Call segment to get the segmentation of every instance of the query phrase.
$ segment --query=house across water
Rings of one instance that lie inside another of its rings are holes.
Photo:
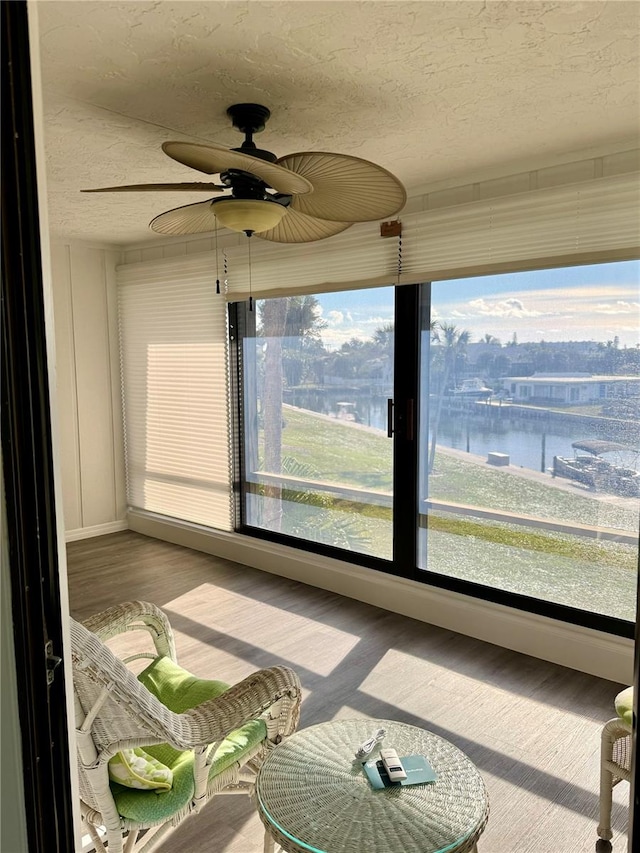
[[[579,405],[601,403],[611,399],[623,399],[640,398],[640,376],[593,375],[588,373],[536,373],[525,377],[505,377],[502,381],[503,385],[515,402],[552,405]]]

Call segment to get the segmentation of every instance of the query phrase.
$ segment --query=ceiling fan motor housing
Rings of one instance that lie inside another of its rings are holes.
[[[221,182],[226,186],[232,189],[232,194],[234,198],[243,199],[265,199],[267,184],[251,173],[236,169],[230,169],[220,175]]]
[[[236,169],[230,169],[220,175],[220,180],[224,185],[232,190],[232,197],[236,199],[253,200],[266,200],[276,202],[287,208],[293,198],[288,194],[268,192],[269,185],[251,173]]]

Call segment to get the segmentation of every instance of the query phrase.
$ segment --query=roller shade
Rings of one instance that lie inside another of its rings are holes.
[[[315,243],[283,246],[252,238],[251,292],[254,297],[279,296],[399,284],[408,284],[473,275],[637,257],[640,252],[640,185],[637,172],[558,187],[548,188],[399,216],[403,224],[401,273],[398,277],[398,240],[379,237],[379,223],[358,224],[343,233]],[[244,300],[250,295],[247,240],[226,250],[228,262],[227,297],[230,301]]]
[[[124,413],[127,495],[130,506],[224,530],[232,530],[228,390],[226,344],[226,306],[223,298],[215,294],[215,257],[204,255],[121,266],[117,270],[118,300]]]

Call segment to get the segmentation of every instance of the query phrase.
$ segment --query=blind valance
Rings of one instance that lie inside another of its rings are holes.
[[[315,243],[285,246],[251,239],[251,292],[254,297],[278,296],[401,284],[408,284],[494,272],[637,257],[640,252],[640,183],[636,172],[557,187],[542,189],[421,212],[402,215],[402,255],[400,273],[397,238],[380,238],[378,223],[361,223],[338,235]],[[236,302],[249,297],[248,241],[226,250],[228,264],[227,299]]]
[[[121,266],[117,270],[128,501],[131,506],[225,530],[232,530],[232,520],[226,332],[226,307],[224,298],[215,294],[215,256],[203,254],[173,259]]]

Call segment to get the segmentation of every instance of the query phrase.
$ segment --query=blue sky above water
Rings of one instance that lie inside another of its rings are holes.
[[[488,332],[506,344],[516,333],[519,344],[531,341],[575,341],[590,340],[606,342],[617,336],[621,345],[634,347],[640,343],[640,261],[622,262],[434,282],[432,289],[432,317],[439,321],[452,323],[471,332],[472,340],[480,340]],[[322,335],[326,345],[334,349],[351,338],[370,338],[379,326],[393,322],[393,288],[379,288],[366,291],[351,291],[317,296],[327,328]]]

